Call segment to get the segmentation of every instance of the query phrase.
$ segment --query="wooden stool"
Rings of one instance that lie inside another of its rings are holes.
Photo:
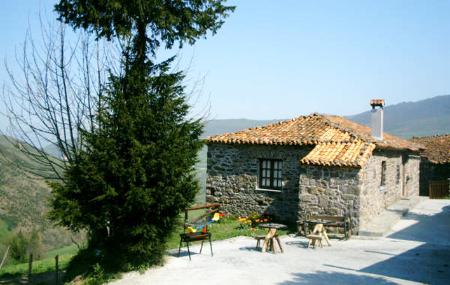
[[[322,235],[311,234],[306,237],[309,239],[308,246],[308,248],[312,245],[314,249],[316,246],[316,241],[321,248],[323,247],[322,240]]]
[[[284,251],[282,247],[281,242],[278,235],[276,233],[273,237],[269,238],[267,247],[273,252],[275,252],[274,244],[274,240],[277,242],[278,246],[280,249],[281,253],[284,253]],[[266,242],[266,236],[260,235],[253,237],[257,240],[256,247],[254,248],[258,249],[261,248],[261,240],[265,240],[263,241]]]
[[[326,241],[328,246],[331,246],[331,243],[330,243],[324,227],[323,224],[316,224],[314,228],[313,233],[307,236],[307,237],[309,240],[308,244],[308,248],[312,245],[315,249],[316,243],[317,242],[321,248],[322,247],[323,247],[322,243],[322,239],[326,239],[324,240]]]
[[[256,249],[259,249],[261,246],[260,242],[262,241],[260,240],[265,240],[265,235],[260,235],[253,237],[255,238],[257,242],[256,245]]]

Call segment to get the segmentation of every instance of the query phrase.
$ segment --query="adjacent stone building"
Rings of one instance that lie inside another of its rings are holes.
[[[449,181],[450,177],[450,133],[445,135],[440,135],[424,137],[414,137],[410,140],[415,143],[419,143],[426,148],[420,153],[421,157],[420,172],[420,196],[429,196],[429,183],[432,181]]]
[[[302,221],[308,214],[351,215],[356,231],[360,224],[369,222],[372,217],[400,198],[408,197],[419,194],[419,145],[382,132],[382,121],[378,122],[377,139],[373,137],[371,128],[357,124],[342,117],[329,115],[313,114],[269,125],[211,137],[207,139],[208,149],[206,193],[208,202],[219,202],[225,212],[235,215],[247,215],[253,212],[266,213],[288,223]]]

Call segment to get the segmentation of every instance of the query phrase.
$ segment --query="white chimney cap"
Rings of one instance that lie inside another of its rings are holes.
[[[378,107],[376,106],[383,108],[385,104],[385,103],[384,99],[371,99],[370,104],[372,107],[373,108]]]

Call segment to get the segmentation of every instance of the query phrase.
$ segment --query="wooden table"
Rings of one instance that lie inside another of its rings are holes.
[[[287,226],[283,224],[275,223],[261,223],[263,224],[258,224],[258,227],[262,228],[266,228],[268,229],[268,233],[264,236],[264,243],[262,248],[262,252],[266,252],[268,247],[274,254],[275,252],[274,240],[276,240],[280,249],[281,253],[283,253],[284,252],[277,232],[279,229],[283,229],[287,228]],[[262,237],[256,237],[258,238],[256,239],[260,238]]]

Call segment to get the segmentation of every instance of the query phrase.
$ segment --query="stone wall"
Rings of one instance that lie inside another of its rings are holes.
[[[361,172],[362,184],[360,202],[360,223],[363,225],[370,222],[371,218],[380,214],[382,210],[389,206],[400,198],[418,195],[419,187],[419,164],[420,160],[413,156],[402,155],[402,152],[388,151],[375,151],[373,155]],[[382,162],[386,161],[385,186],[381,185]]]
[[[220,202],[222,211],[234,215],[248,215],[253,212],[270,214],[283,222],[296,223],[299,204],[298,197],[298,191],[300,168],[299,160],[308,153],[310,149],[305,147],[283,146],[244,145],[208,144],[207,167],[206,196],[207,202]],[[282,190],[269,191],[258,188],[259,159],[263,158],[270,159],[283,159],[283,165],[282,173],[284,186]]]
[[[403,156],[405,173],[404,180],[404,190],[403,197],[417,196],[419,195],[420,187],[420,163],[421,161],[420,156],[414,155]]]
[[[363,169],[356,168],[309,166],[301,166],[298,161],[309,152],[311,148],[288,146],[240,145],[212,144],[208,146],[207,165],[206,198],[207,202],[219,202],[223,211],[232,215],[248,215],[254,212],[270,214],[282,222],[293,223],[303,220],[305,216],[313,214],[336,215],[342,216],[348,213],[352,215],[353,227],[357,233],[359,227],[365,223],[369,223],[371,218],[380,214],[382,210],[401,198],[419,194],[419,171],[420,159],[416,156],[406,155],[400,152],[390,151],[376,151]],[[259,159],[283,159],[283,190],[270,190],[258,189]],[[386,162],[385,185],[380,186],[382,161]]]
[[[354,229],[358,227],[358,221],[360,204],[359,195],[361,190],[360,169],[356,168],[334,167],[308,166],[304,166],[301,171],[299,185],[300,190],[299,195],[300,207],[298,215],[298,221],[302,222],[307,215],[329,215],[344,216],[349,213],[352,217]]]

